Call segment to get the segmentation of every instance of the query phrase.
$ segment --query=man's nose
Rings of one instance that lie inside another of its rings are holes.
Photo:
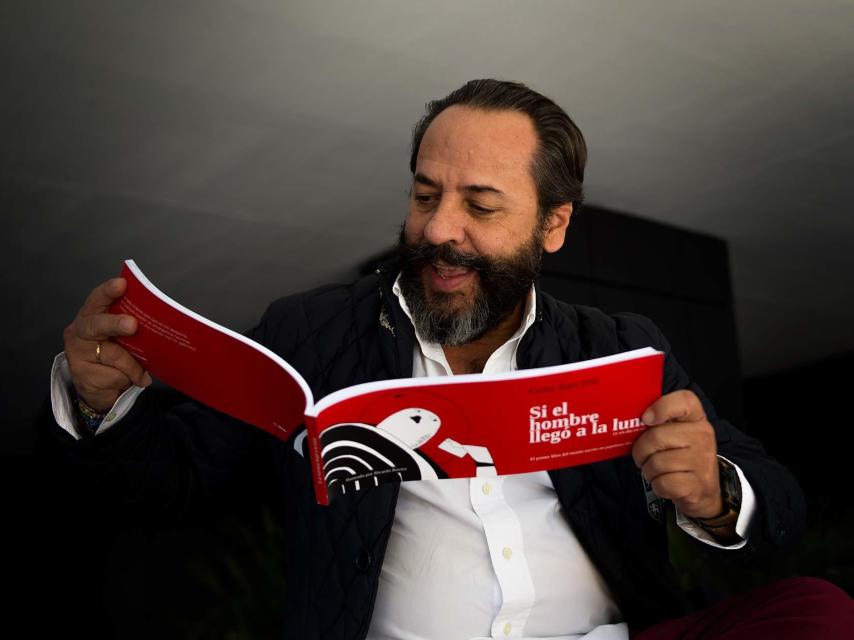
[[[447,242],[451,242],[457,245],[461,245],[465,242],[466,234],[467,215],[461,204],[450,199],[443,198],[433,212],[424,229],[424,237],[426,241],[433,245],[439,246]]]

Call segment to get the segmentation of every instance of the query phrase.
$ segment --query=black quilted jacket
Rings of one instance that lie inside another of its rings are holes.
[[[364,639],[369,626],[383,557],[393,520],[399,485],[392,484],[337,498],[329,508],[315,505],[308,464],[290,444],[193,402],[171,403],[152,389],[142,394],[130,414],[102,435],[77,441],[51,421],[46,429],[62,463],[111,505],[121,505],[137,513],[164,514],[177,519],[222,507],[232,501],[263,500],[275,509],[286,531],[286,631],[288,639]],[[274,301],[249,335],[285,358],[306,378],[316,399],[351,384],[411,376],[414,331],[390,289],[396,272],[389,265],[349,286],[331,285]],[[740,551],[719,551],[695,541],[697,552],[741,557],[787,543],[801,531],[804,509],[803,495],[789,472],[765,454],[759,443],[716,416],[712,407],[670,353],[668,342],[648,319],[634,314],[607,315],[597,309],[563,303],[537,289],[537,317],[516,351],[519,368],[541,367],[582,360],[647,346],[667,352],[662,393],[689,387],[698,394],[716,431],[719,451],[741,467],[758,496],[758,515],[746,546]],[[690,610],[689,602],[679,588],[668,561],[667,528],[649,515],[641,478],[629,456],[614,460],[549,472],[557,494],[575,534],[603,576],[626,620],[635,630]]]

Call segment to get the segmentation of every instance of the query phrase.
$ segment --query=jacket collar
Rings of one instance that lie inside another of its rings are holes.
[[[375,269],[376,284],[380,298],[380,313],[379,322],[381,326],[380,332],[392,340],[383,340],[382,344],[389,345],[390,349],[384,354],[393,360],[393,367],[396,371],[395,377],[406,378],[412,376],[413,360],[413,351],[416,340],[414,328],[399,303],[397,297],[393,292],[393,284],[399,272],[398,259],[394,257],[378,264]]]

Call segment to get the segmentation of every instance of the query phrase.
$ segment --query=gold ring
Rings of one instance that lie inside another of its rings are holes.
[[[96,362],[100,364],[101,362],[101,342],[98,342],[96,346],[95,352],[96,354]]]

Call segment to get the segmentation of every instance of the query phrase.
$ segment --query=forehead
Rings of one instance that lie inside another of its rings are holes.
[[[532,182],[530,171],[531,161],[536,148],[537,138],[533,123],[526,114],[513,111],[488,111],[455,105],[440,113],[427,129],[419,149],[417,160],[418,170],[431,174],[435,172],[472,180],[504,179],[518,181]]]

